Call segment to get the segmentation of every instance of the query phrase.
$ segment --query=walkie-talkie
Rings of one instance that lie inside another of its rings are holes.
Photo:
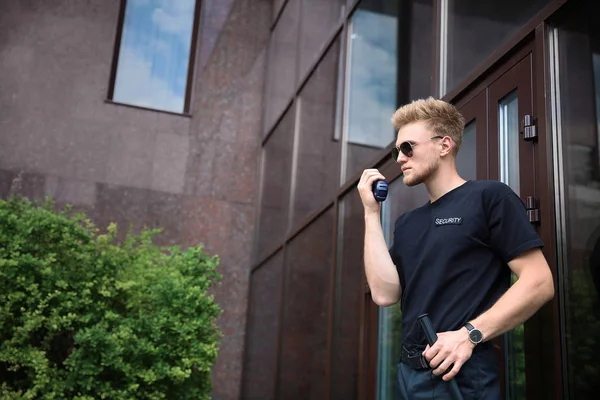
[[[384,180],[378,180],[373,183],[372,188],[373,194],[376,200],[380,202],[384,202],[386,198],[388,193],[388,182]]]

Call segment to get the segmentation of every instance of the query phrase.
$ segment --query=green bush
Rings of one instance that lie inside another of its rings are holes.
[[[208,399],[211,389],[210,374],[217,355],[220,332],[215,323],[221,311],[208,291],[220,276],[216,273],[217,257],[208,257],[201,247],[182,250],[177,247],[160,248],[153,244],[152,237],[159,231],[149,229],[136,236],[129,234],[121,244],[116,241],[116,225],[109,226],[108,234],[103,234],[82,214],[70,215],[69,211],[54,212],[50,200],[39,206],[24,199],[14,197],[7,201],[0,201],[0,377],[0,399]]]

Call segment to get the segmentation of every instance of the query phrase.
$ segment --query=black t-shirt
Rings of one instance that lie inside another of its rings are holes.
[[[524,204],[509,186],[497,181],[469,181],[434,201],[404,214],[396,220],[393,243],[390,249],[390,254],[398,271],[402,287],[401,307],[402,311],[403,342],[413,344],[427,344],[416,317],[428,312],[435,330],[441,332],[460,329],[465,323],[489,309],[509,289],[511,273],[507,263],[527,250],[544,246],[528,219]]]

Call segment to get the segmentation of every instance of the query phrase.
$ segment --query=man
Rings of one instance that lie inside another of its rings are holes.
[[[490,340],[523,323],[554,296],[553,277],[541,250],[543,244],[528,220],[522,200],[506,185],[496,181],[464,181],[456,171],[455,158],[462,141],[464,119],[452,104],[430,98],[403,106],[395,112],[392,121],[398,133],[393,155],[403,171],[403,180],[406,186],[425,185],[430,199],[428,203],[399,217],[395,223],[393,244],[389,250],[386,245],[380,219],[380,205],[375,199],[371,189],[374,181],[386,178],[374,168],[363,171],[358,187],[365,211],[365,232],[364,255],[365,271],[373,299],[379,306],[390,306],[401,300],[403,339],[401,361],[398,365],[397,382],[398,395],[402,399],[450,399],[445,381],[455,378],[465,399],[500,399],[499,371]],[[428,312],[439,340],[430,348],[416,318]],[[511,270],[519,280],[510,287]]]

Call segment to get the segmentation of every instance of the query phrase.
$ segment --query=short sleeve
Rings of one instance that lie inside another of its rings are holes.
[[[389,254],[392,260],[392,261],[397,268],[399,267],[400,262],[397,256],[397,251],[398,251],[396,243],[397,242],[396,237],[396,232],[394,232],[392,239],[392,245],[388,248]]]
[[[398,256],[399,250],[399,244],[401,240],[398,236],[400,231],[398,227],[400,223],[402,216],[396,220],[392,239],[392,244],[388,249],[390,257],[391,257],[392,261],[396,267],[399,277],[402,289],[404,292],[404,284],[405,280],[404,277],[404,273],[399,255]]]
[[[526,251],[534,248],[543,247],[543,243],[528,218],[525,206],[519,197],[513,191],[505,193],[491,205],[488,216],[488,224],[490,231],[490,245],[505,262],[509,262]]]

